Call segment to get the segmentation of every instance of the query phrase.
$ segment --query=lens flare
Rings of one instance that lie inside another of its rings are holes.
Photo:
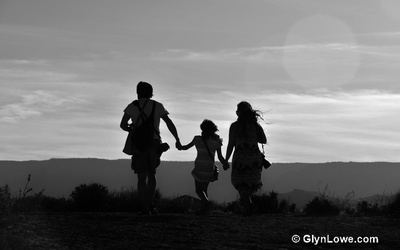
[[[315,15],[301,21],[292,26],[287,35],[283,53],[283,64],[285,69],[294,81],[299,85],[307,89],[326,89],[333,88],[344,85],[353,79],[359,66],[360,57],[357,48],[357,43],[351,31],[345,23],[335,18],[323,15]]]

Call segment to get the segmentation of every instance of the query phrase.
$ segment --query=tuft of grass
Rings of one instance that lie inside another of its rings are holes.
[[[270,191],[272,192],[266,193],[253,195],[251,198],[253,203],[257,208],[257,213],[263,214],[268,213],[285,213],[289,212],[293,213],[295,211],[296,205],[290,203],[286,200],[278,200],[279,193],[274,191]],[[243,208],[239,200],[238,200],[225,204],[225,209],[222,210],[226,212],[231,212],[235,214],[242,213]]]
[[[70,199],[60,198],[56,198],[47,196],[43,196],[41,204],[41,208],[45,211],[54,212],[70,212],[74,210],[74,206],[72,200]]]
[[[183,195],[183,196],[167,198],[168,197],[161,197],[159,204],[159,210],[160,212],[169,213],[194,213],[200,206],[201,201],[198,199],[187,195]]]
[[[31,175],[29,175],[25,186],[23,190],[20,189],[18,197],[12,197],[11,195],[9,186],[0,187],[0,232],[6,232],[10,227],[14,227],[17,223],[18,225],[24,217],[18,213],[36,212],[41,211],[41,203],[44,196],[43,195],[44,190],[37,193],[32,193],[33,189],[29,187]],[[16,234],[2,233],[0,236],[0,249],[30,249],[29,245],[26,241],[23,236]]]
[[[12,211],[13,212],[37,212],[42,210],[41,205],[44,195],[43,196],[44,190],[44,189],[36,193],[33,193],[33,189],[29,186],[31,179],[31,174],[29,174],[27,180],[27,181],[23,190],[21,188],[19,191],[19,195],[15,198],[11,197]]]
[[[107,210],[111,212],[139,212],[141,209],[141,205],[140,198],[138,192],[138,191],[133,188],[121,188],[121,190],[117,192],[116,190],[108,195],[107,206]]]
[[[341,213],[339,212],[346,210],[345,208],[349,201],[351,197],[347,199],[343,199],[333,198],[328,191],[328,186],[326,186],[323,193],[321,193],[319,197],[316,197],[306,204],[305,208],[304,208],[303,212],[308,215],[326,216],[337,215]]]

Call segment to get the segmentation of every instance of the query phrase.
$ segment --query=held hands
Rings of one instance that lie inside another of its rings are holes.
[[[177,143],[175,144],[176,148],[180,151],[182,150],[182,146],[180,141],[179,140],[175,142]]]
[[[223,168],[225,171],[229,169],[230,167],[229,163],[226,161],[224,161],[223,164]]]

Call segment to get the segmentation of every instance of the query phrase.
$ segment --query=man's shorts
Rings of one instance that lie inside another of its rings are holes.
[[[136,174],[145,173],[151,173],[155,174],[156,173],[156,169],[160,163],[160,156],[157,152],[158,149],[160,144],[160,140],[153,140],[151,145],[149,149],[145,152],[135,152],[132,156],[131,168],[133,169]]]

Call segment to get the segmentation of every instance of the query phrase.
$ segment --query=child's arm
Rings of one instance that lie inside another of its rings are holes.
[[[179,145],[178,150],[187,150],[194,146],[194,142],[195,138],[193,138],[193,139],[189,144],[185,145],[181,145],[181,144]]]
[[[184,145],[180,145],[182,146],[178,149],[180,150],[187,150],[194,146],[193,140],[192,142],[188,143],[190,144]]]

